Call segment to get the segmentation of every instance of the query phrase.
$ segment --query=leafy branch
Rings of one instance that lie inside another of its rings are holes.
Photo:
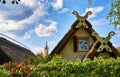
[[[108,14],[107,13],[107,18],[110,22],[110,24],[114,25],[115,28],[119,27],[120,30],[120,0],[112,0],[111,3],[111,7]]]
[[[109,20],[110,24],[114,26],[115,30],[117,27],[120,29],[120,0],[111,0],[110,9],[106,17],[107,20]],[[93,1],[94,0],[88,0],[88,7],[90,7]]]

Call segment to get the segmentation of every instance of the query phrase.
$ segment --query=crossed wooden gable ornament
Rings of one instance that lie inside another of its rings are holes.
[[[79,21],[80,21],[76,27],[77,28],[81,27],[82,25],[83,27],[88,29],[88,26],[85,21],[88,17],[88,16],[92,14],[92,13],[93,12],[89,11],[83,16],[81,16],[77,13],[79,12],[73,11],[73,13]]]
[[[97,50],[97,52],[100,52],[104,50],[102,49],[105,49],[110,52],[112,52],[112,50],[108,44],[109,41],[113,35],[114,35],[116,34],[112,31],[110,32],[109,32],[107,37],[106,38],[102,37],[101,38],[97,32],[93,32],[92,34],[95,38],[96,36],[97,41],[101,43],[101,44]],[[73,13],[79,21],[79,22],[76,26],[75,28],[80,28],[82,26],[87,29],[89,28],[85,21],[88,17],[88,16],[92,14],[92,13],[93,12],[89,11],[83,16],[81,16],[77,13],[79,12],[73,11]]]
[[[110,52],[112,52],[112,50],[108,44],[108,43],[111,38],[111,36],[115,35],[116,34],[112,31],[110,32],[109,32],[107,37],[106,38],[102,37],[101,38],[97,32],[93,32],[92,34],[95,38],[96,36],[97,41],[101,43],[101,44],[97,50],[97,52],[100,52],[104,50],[102,49],[105,49]]]

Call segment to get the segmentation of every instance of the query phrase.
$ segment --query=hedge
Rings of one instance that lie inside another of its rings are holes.
[[[79,60],[79,59],[74,62],[70,61],[67,61],[60,56],[55,56],[51,59],[48,60],[50,61],[43,62],[42,63],[41,58],[39,63],[39,58],[35,58],[38,59],[37,62],[38,63],[32,62],[36,64],[27,64],[25,63],[27,62],[15,63],[17,64],[13,66],[12,64],[15,64],[12,62],[10,62],[3,65],[4,66],[1,66],[5,68],[0,68],[0,76],[1,74],[2,70],[6,70],[6,74],[11,74],[12,77],[15,74],[13,73],[18,74],[19,77],[120,77],[120,72],[119,74],[120,68],[120,58],[115,59],[113,58],[106,59],[100,58],[93,58],[95,59],[91,61],[90,59],[85,60],[81,62],[81,60]],[[19,72],[14,73],[11,69],[14,69],[12,68],[17,69],[15,70]],[[6,69],[5,67],[7,64],[9,68]],[[20,65],[20,64],[23,66],[19,67],[17,65],[21,66]],[[23,71],[24,68],[24,73]],[[35,60],[31,60],[33,61]]]

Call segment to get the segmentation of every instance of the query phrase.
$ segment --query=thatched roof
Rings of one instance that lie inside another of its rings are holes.
[[[2,61],[0,59],[0,64],[4,63],[2,62],[10,61],[19,61],[27,59],[29,57],[31,57],[35,55],[29,50],[23,47],[11,42],[4,38],[0,37],[0,55],[2,55],[2,59],[5,59]],[[4,55],[4,56],[3,57],[3,55]]]
[[[110,52],[104,49],[103,51],[99,52],[97,52],[98,47],[100,46],[100,42],[98,41],[97,40],[94,44],[84,57],[83,59],[89,58],[92,59],[95,57],[97,57],[99,53],[106,53],[107,52],[111,57],[115,58],[120,57],[120,53],[118,51],[112,44],[109,40],[108,45],[110,48],[111,46],[112,52]]]
[[[120,50],[120,46],[116,48],[119,52]]]
[[[50,54],[51,55],[57,54],[61,53],[62,50],[65,46],[71,37],[73,37],[73,36],[78,30],[78,28],[75,28],[76,26],[79,22],[79,20],[76,20],[72,25],[70,29],[61,40],[53,50]],[[88,30],[88,33],[92,34],[93,31],[94,33],[94,31],[91,24],[86,20],[87,21],[85,21],[89,28],[90,29],[86,29],[87,32]],[[96,38],[91,35],[91,37],[93,37],[96,41]]]
[[[76,26],[80,21],[78,20],[76,20],[72,25],[70,29],[61,40],[53,50],[50,54],[50,55],[59,54],[61,53],[67,43],[69,42],[70,38],[72,38],[74,34],[78,31],[78,28],[75,28]],[[94,57],[95,56],[96,56],[100,53],[98,52],[97,51],[98,47],[102,44],[99,42],[98,43],[96,37],[93,36],[92,33],[95,32],[93,29],[91,24],[86,20],[87,21],[85,21],[89,28],[85,30],[90,34],[91,38],[92,36],[95,42],[94,44],[83,58],[84,59],[88,58],[93,59]],[[112,51],[110,54],[108,50],[107,52],[105,49],[102,51],[100,52],[104,52],[104,51],[108,53],[113,57],[115,58],[119,56],[120,58],[120,54],[117,49],[113,46],[111,42],[109,40],[108,44],[109,46],[112,50]]]

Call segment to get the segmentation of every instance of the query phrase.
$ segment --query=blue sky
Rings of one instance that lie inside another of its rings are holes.
[[[93,14],[88,18],[89,22],[93,25],[93,29],[100,34],[100,36],[106,37],[110,31],[115,31],[116,35],[113,36],[110,41],[112,42],[115,47],[116,47],[120,46],[120,33],[118,29],[113,29],[115,28],[111,25],[110,25],[108,20],[106,20],[106,16],[110,8],[110,1],[112,0],[93,0],[92,6],[88,7],[88,3],[87,0],[20,0],[22,1],[18,4],[20,5],[12,5],[10,2],[10,0],[6,0],[9,1],[5,4],[0,4],[0,33],[2,33],[14,39],[30,48],[34,53],[38,53],[41,51],[43,51],[43,49],[45,46],[46,41],[48,42],[49,50],[50,53],[52,50],[62,38],[65,34],[70,28],[72,24],[76,19],[76,17],[71,13],[74,11],[80,12],[79,13],[80,15],[84,15],[88,10],[91,10]]]

